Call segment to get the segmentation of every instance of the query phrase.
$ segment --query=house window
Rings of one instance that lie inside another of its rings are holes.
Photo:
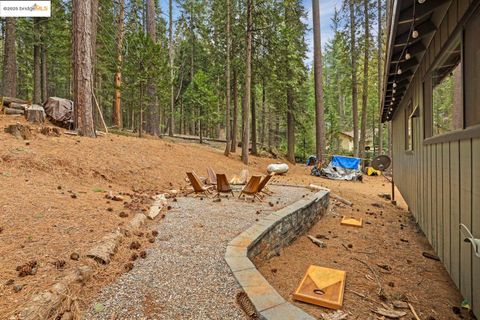
[[[464,38],[464,42],[465,80],[465,127],[467,128],[479,125],[480,123],[480,43],[479,39],[480,21],[480,6],[465,25]]]
[[[445,52],[433,70],[431,79],[432,87],[432,136],[440,135],[463,128],[463,80],[462,57],[462,42],[459,36]]]
[[[410,100],[410,102],[406,109],[405,110],[405,150],[408,151],[413,151],[413,133],[414,135],[413,128],[413,116],[414,116],[412,112],[412,103]]]
[[[446,45],[441,50],[441,54],[427,73],[423,85],[423,113],[425,144],[430,144],[476,138],[480,137],[480,43],[478,34],[480,29],[480,2],[472,2],[472,8],[459,23]]]

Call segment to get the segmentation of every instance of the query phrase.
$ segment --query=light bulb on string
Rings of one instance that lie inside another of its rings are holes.
[[[405,59],[408,60],[410,60],[411,59],[411,55],[408,51],[405,55]]]
[[[397,74],[400,75],[402,74],[402,70],[400,67],[397,71]]]
[[[412,33],[412,38],[417,39],[419,36],[419,32],[416,30],[415,29]]]

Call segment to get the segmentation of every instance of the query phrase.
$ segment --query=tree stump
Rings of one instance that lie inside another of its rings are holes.
[[[52,136],[59,137],[61,134],[61,132],[59,128],[54,127],[50,127],[46,126],[47,127],[43,127],[40,129],[40,133],[47,136]]]
[[[16,123],[18,124],[10,125],[3,130],[7,133],[13,134],[12,135],[19,139],[29,140],[33,137],[31,131],[30,127],[22,125],[18,123]]]
[[[45,121],[45,113],[44,108],[38,105],[33,105],[25,109],[25,118],[31,123],[36,123],[43,124]]]

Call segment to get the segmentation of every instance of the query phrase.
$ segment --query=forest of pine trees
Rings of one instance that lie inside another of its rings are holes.
[[[320,23],[312,22],[308,13],[313,9],[313,20],[320,17],[316,0],[312,4],[297,0],[170,0],[165,8],[157,0],[52,0],[52,18],[1,18],[0,47],[2,95],[19,97],[39,103],[51,96],[67,98],[76,102],[76,121],[80,135],[95,136],[95,128],[102,131],[101,112],[108,127],[131,131],[141,135],[197,135],[201,141],[206,138],[227,139],[225,154],[236,151],[240,143],[248,141],[249,148],[242,148],[242,160],[248,164],[248,155],[268,152],[284,155],[291,163],[315,153],[322,159],[336,153],[353,154],[340,148],[339,132],[354,132],[354,155],[365,156],[366,136],[372,136],[375,153],[386,152],[388,131],[380,126],[379,115],[380,83],[383,64],[385,0],[341,0],[330,22],[334,35],[320,48]],[[309,54],[310,38],[316,42],[314,53]],[[309,30],[310,24],[319,29]]]

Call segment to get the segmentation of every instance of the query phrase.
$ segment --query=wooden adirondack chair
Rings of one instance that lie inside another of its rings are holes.
[[[231,193],[233,197],[234,195],[234,194],[229,182],[228,182],[227,178],[225,174],[216,174],[217,186],[217,192],[216,197],[220,197],[221,192],[222,193],[226,193],[230,194]]]
[[[261,197],[259,195],[259,191],[258,191],[261,180],[261,176],[252,176],[240,193],[239,198],[243,195],[250,195],[259,200],[262,201]]]
[[[263,193],[266,195],[271,195],[271,193],[267,191],[266,192],[266,187],[269,182],[273,176],[273,174],[269,174],[263,178],[260,183],[258,189],[258,193]]]
[[[213,168],[209,167],[207,169],[208,179],[208,183],[212,185],[216,185],[217,183],[217,176]]]
[[[214,187],[212,186],[205,186],[201,181],[199,177],[192,171],[193,172],[188,172],[186,173],[189,180],[194,190],[195,194],[204,194],[207,196],[211,191],[210,189]]]

